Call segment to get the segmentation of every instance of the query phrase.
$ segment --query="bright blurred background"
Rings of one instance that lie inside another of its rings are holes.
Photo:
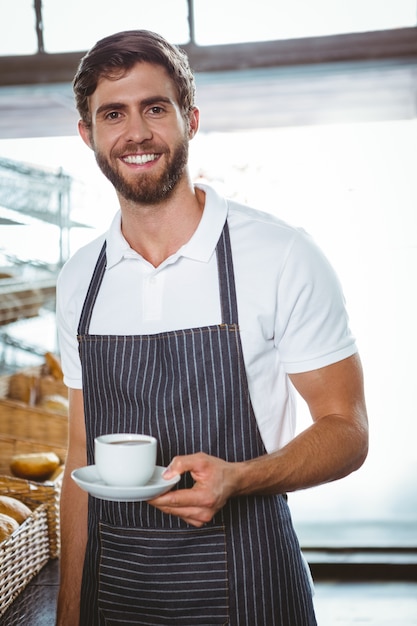
[[[341,278],[353,327],[363,361],[371,431],[371,445],[368,460],[358,473],[332,484],[289,496],[300,535],[321,543],[342,542],[369,545],[384,541],[396,546],[417,541],[417,458],[415,437],[417,433],[416,389],[417,319],[417,121],[414,107],[399,116],[339,116],[299,123],[290,115],[288,124],[239,129],[204,130],[204,110],[202,106],[203,130],[191,143],[191,167],[194,178],[204,178],[226,194],[303,227],[312,234],[327,255]],[[251,41],[281,40],[416,26],[417,4],[414,0],[291,0],[258,0],[254,3],[237,0],[194,0],[195,40],[200,46]],[[187,4],[184,0],[167,0],[156,3],[118,0],[117,5],[98,0],[65,2],[43,0],[45,51],[50,54],[88,49],[96,40],[115,31],[138,26],[156,30],[179,44],[188,41]],[[64,171],[72,177],[71,218],[89,226],[70,229],[70,252],[105,230],[117,206],[114,192],[98,171],[93,156],[76,134],[76,127],[68,136],[0,138],[0,157]],[[0,251],[53,264],[59,259],[59,234],[56,227],[23,216],[21,225],[0,226]],[[8,20],[0,21],[0,55],[33,54],[36,50],[32,0],[19,0],[13,3],[0,0],[0,9],[7,7]],[[47,310],[41,319],[17,323],[6,332],[29,343],[35,340],[52,349],[56,346],[53,314]],[[2,357],[19,367],[35,362],[38,356],[4,347]],[[263,97],[258,103],[260,115],[280,102]],[[326,536],[325,522],[339,523],[340,536]],[[300,429],[308,423],[305,407],[300,401]],[[207,87],[207,76],[197,74],[197,89]],[[218,100],[218,112],[237,103]],[[291,93],[295,110],[304,94]],[[276,80],[290,76],[298,70],[285,69]],[[11,215],[6,207],[0,207],[1,216]]]

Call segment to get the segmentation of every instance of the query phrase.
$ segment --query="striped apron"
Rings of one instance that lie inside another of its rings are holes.
[[[142,625],[316,626],[308,577],[291,521],[285,495],[233,497],[210,523],[198,529],[143,502],[136,503],[112,502],[89,497],[88,538],[83,575],[80,622],[82,626],[138,624]],[[248,460],[266,453],[258,428],[250,400],[238,326],[238,316],[229,232],[226,223],[216,248],[223,323],[218,325],[140,336],[89,335],[88,331],[92,312],[106,266],[105,243],[100,254],[88,291],[79,323],[79,347],[83,371],[88,463],[94,464],[94,437],[109,432],[145,433],[155,436],[159,443],[157,464],[166,467],[174,456],[202,451],[231,462]],[[176,488],[191,488],[193,479],[186,473]]]

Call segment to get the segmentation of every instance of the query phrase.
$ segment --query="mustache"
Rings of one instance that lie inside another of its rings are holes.
[[[145,153],[163,154],[169,152],[166,146],[157,145],[151,142],[146,141],[140,144],[138,143],[130,142],[120,149],[119,149],[113,153],[113,156],[117,158],[124,157],[141,153]]]

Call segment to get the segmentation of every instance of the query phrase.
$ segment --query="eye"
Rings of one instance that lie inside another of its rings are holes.
[[[165,111],[166,110],[162,107],[158,105],[153,105],[155,106],[150,107],[149,112],[151,115],[155,115],[154,116],[163,114]]]
[[[116,120],[120,117],[120,113],[117,111],[111,111],[106,115],[106,119],[112,120]]]

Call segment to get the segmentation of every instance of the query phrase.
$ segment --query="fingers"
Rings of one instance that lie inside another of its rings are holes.
[[[198,528],[203,526],[211,521],[214,515],[206,509],[202,509],[197,507],[183,507],[161,506],[158,505],[158,508],[162,511],[167,514],[173,515],[180,518],[187,523]],[[152,501],[151,504],[155,504]]]
[[[197,453],[192,455],[179,456],[174,458],[164,473],[164,478],[168,479],[188,471],[196,482],[191,489],[180,489],[169,492],[150,501],[150,503],[165,513],[180,517],[186,522],[199,527],[211,521],[214,516],[225,504],[227,497],[224,492],[224,472],[229,463],[203,453]]]
[[[173,491],[149,501],[150,504],[156,507],[166,514],[176,516],[181,518],[188,523],[198,528],[211,521],[216,511],[211,507],[197,505],[198,495],[196,498],[196,488],[191,489],[186,489]]]

